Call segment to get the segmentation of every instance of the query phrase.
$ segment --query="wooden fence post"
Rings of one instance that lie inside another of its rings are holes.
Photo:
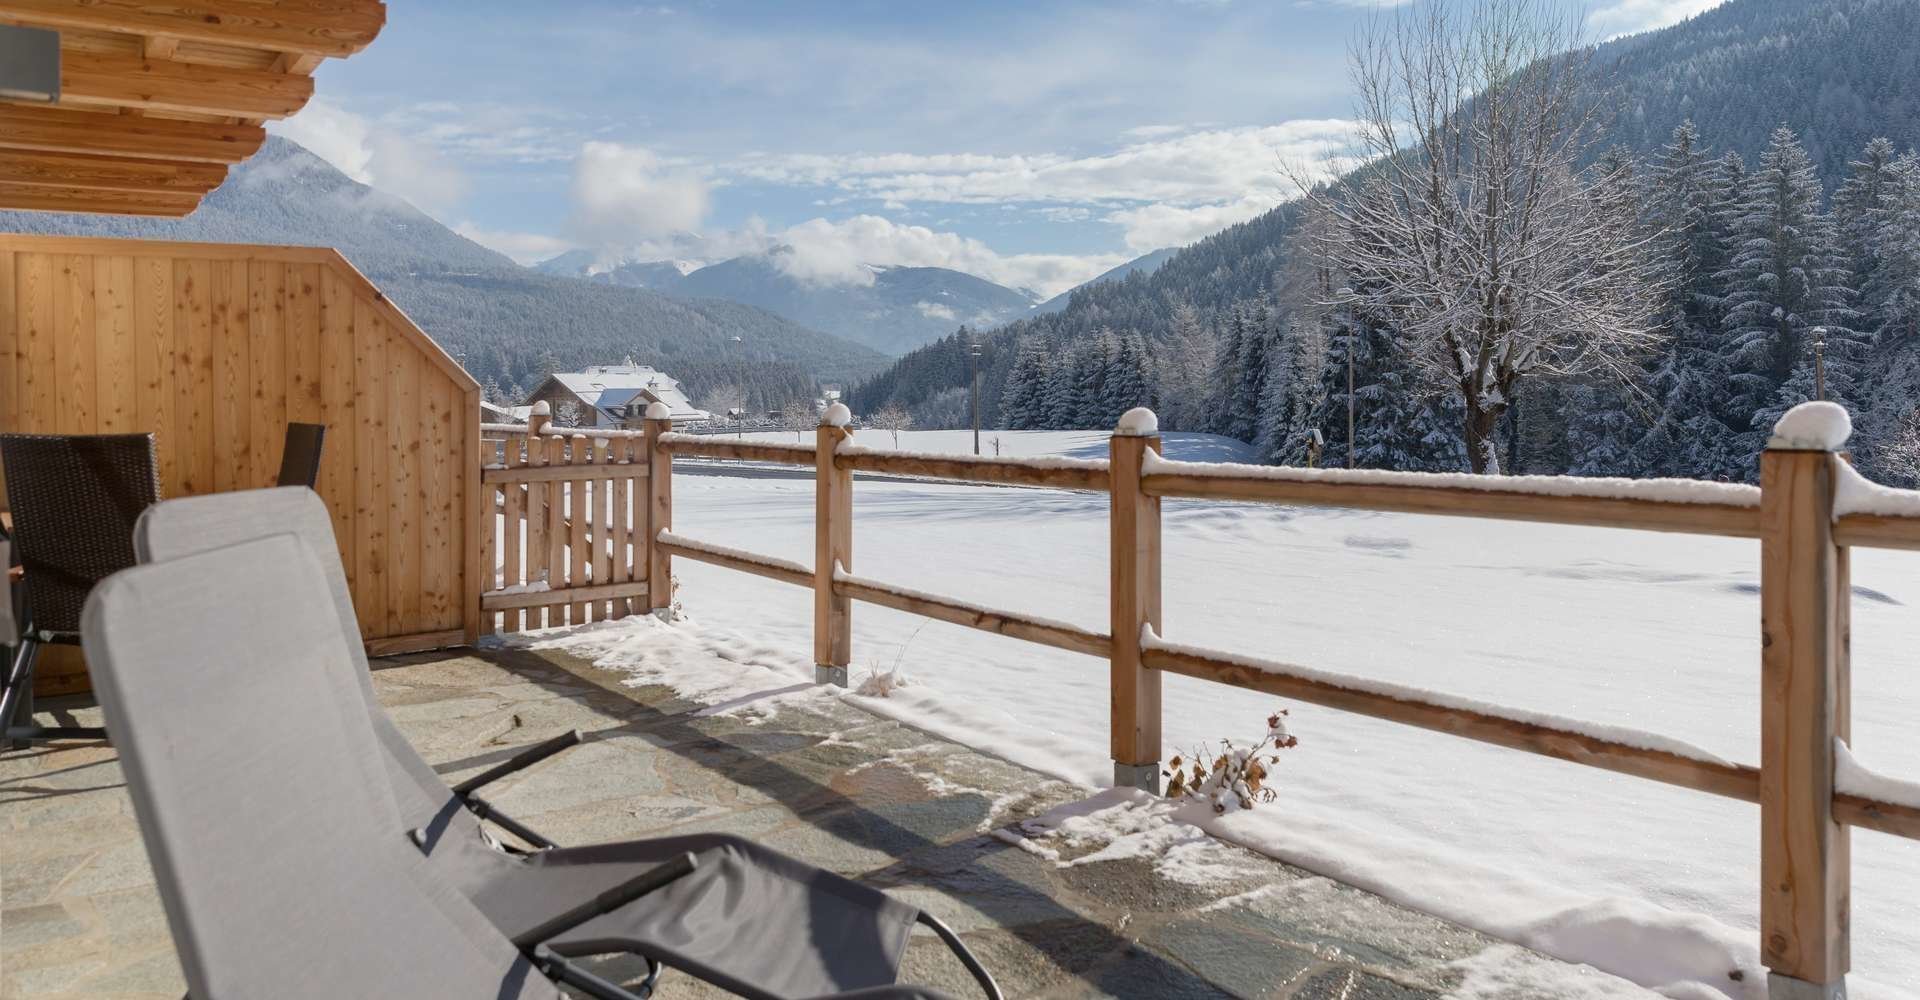
[[[1161,787],[1161,674],[1142,665],[1141,637],[1144,626],[1161,629],[1161,565],[1160,500],[1141,491],[1142,466],[1149,450],[1157,454],[1161,446],[1155,414],[1145,408],[1136,408],[1122,417],[1110,441],[1111,507],[1110,597],[1112,648],[1110,656],[1111,744],[1115,786],[1139,788],[1158,793]]]
[[[647,569],[647,606],[655,611],[671,606],[673,598],[671,557],[657,542],[658,533],[671,530],[672,512],[671,455],[661,446],[661,436],[672,429],[671,411],[665,404],[656,402],[648,405],[645,414],[644,429],[648,467],[648,490],[644,502],[636,498],[636,519],[641,527],[639,542],[643,545]]]
[[[1839,450],[1848,435],[1847,414],[1834,403],[1806,403],[1783,416],[1761,457],[1762,592],[1761,865],[1761,945],[1772,1000],[1842,1000],[1850,961],[1849,937],[1850,858],[1848,828],[1834,821],[1832,810],[1836,740],[1848,740],[1848,631],[1850,591],[1846,553],[1833,539],[1833,509]]]
[[[852,471],[835,463],[835,453],[840,443],[852,437],[847,425],[852,417],[847,407],[837,402],[827,407],[816,430],[816,540],[814,566],[814,633],[815,683],[848,687],[851,646],[851,600],[837,593],[833,587],[835,567],[852,570]]]

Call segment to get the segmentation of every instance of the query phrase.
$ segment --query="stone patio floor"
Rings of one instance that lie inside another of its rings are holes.
[[[1458,963],[1504,944],[1238,848],[1233,876],[1201,887],[1167,880],[1140,858],[1063,867],[993,836],[992,831],[1089,793],[827,698],[785,705],[770,714],[704,712],[662,687],[624,687],[621,676],[557,653],[496,649],[394,658],[376,663],[374,685],[399,726],[450,781],[500,761],[525,744],[577,727],[587,742],[492,789],[497,805],[560,843],[575,844],[705,830],[735,832],[899,895],[953,924],[1013,997],[1288,998],[1295,1000],[1413,1000],[1449,994],[1464,977]],[[76,745],[0,755],[0,997],[179,998],[184,987],[114,752],[105,746]],[[945,988],[962,1000],[977,996],[964,972],[929,935],[910,947],[904,978]],[[1540,975],[1510,976],[1497,997],[1566,996],[1562,989],[1524,985],[1598,975],[1524,954],[1504,956],[1505,968],[1539,966]],[[667,1000],[721,995],[669,970],[657,995]],[[43,715],[98,719],[86,702],[43,703]],[[630,976],[633,966],[609,961],[603,972]]]

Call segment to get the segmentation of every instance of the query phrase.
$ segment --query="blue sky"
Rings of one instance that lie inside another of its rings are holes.
[[[645,3],[393,0],[386,30],[368,51],[319,70],[319,97],[296,118],[276,126],[358,179],[403,196],[471,237],[527,262],[575,247],[614,257],[710,260],[786,242],[805,278],[857,281],[864,263],[950,266],[1048,295],[1157,246],[1184,244],[1267,209],[1287,195],[1281,165],[1317,161],[1347,133],[1346,43],[1380,7],[1374,0],[1124,0],[1078,3],[685,0]],[[1598,0],[1582,13],[1598,37],[1667,24],[1721,0]]]

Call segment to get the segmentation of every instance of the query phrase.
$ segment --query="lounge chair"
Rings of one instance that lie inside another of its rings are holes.
[[[404,836],[367,715],[342,667],[347,649],[330,612],[320,567],[304,543],[285,535],[115,574],[88,601],[81,630],[99,698],[112,730],[191,997],[203,999],[391,997],[558,1000],[560,983],[597,1000],[640,1000],[571,960],[611,934],[596,928],[606,913],[706,875],[716,854],[670,856],[607,891],[555,912],[515,940],[503,934],[452,886],[439,879]],[[873,1000],[932,1000],[924,991],[892,990],[863,993]]]
[[[591,953],[628,950],[754,1000],[825,996],[890,986],[897,980],[899,963],[915,923],[929,928],[953,951],[990,999],[1002,996],[990,976],[953,932],[929,915],[880,892],[733,836],[706,834],[562,849],[508,818],[502,827],[536,848],[530,854],[507,851],[483,828],[482,816],[498,823],[503,817],[475,793],[488,782],[565,749],[577,736],[548,740],[451,790],[400,734],[375,698],[325,504],[308,489],[284,488],[187,498],[158,505],[142,517],[134,536],[142,560],[167,561],[280,533],[293,533],[312,552],[333,603],[335,631],[347,648],[338,670],[349,675],[382,753],[382,767],[402,821],[433,874],[458,888],[501,933],[516,941],[566,907],[627,883],[666,860],[690,853],[703,858],[698,872],[561,938],[557,943]]]
[[[153,436],[146,434],[84,435],[0,434],[0,460],[6,471],[8,502],[14,521],[13,541],[24,567],[25,615],[13,657],[0,680],[0,748],[45,740],[107,738],[100,727],[33,725],[34,669],[43,644],[77,645],[80,614],[86,595],[102,578],[136,563],[130,537],[136,518],[159,498]]]

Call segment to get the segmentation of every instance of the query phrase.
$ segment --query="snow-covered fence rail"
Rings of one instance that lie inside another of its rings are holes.
[[[633,571],[637,597],[653,608],[669,603],[672,557],[692,559],[812,589],[815,603],[814,653],[817,679],[845,684],[851,656],[851,605],[864,602],[1105,659],[1110,672],[1111,744],[1116,783],[1159,787],[1161,679],[1166,672],[1192,676],[1758,804],[1762,827],[1761,952],[1777,980],[1825,998],[1847,971],[1848,828],[1856,826],[1920,840],[1920,785],[1879,776],[1837,785],[1840,764],[1865,773],[1845,755],[1849,726],[1849,545],[1920,550],[1920,492],[1889,490],[1860,478],[1838,451],[1847,434],[1845,414],[1830,404],[1808,404],[1787,414],[1762,458],[1760,487],[1681,480],[1640,481],[1284,469],[1164,460],[1151,412],[1129,412],[1111,440],[1109,460],[978,458],[875,451],[851,446],[845,407],[835,404],[824,417],[812,445],[730,441],[672,433],[662,412],[641,436],[611,437],[580,464],[549,431],[520,429],[525,456],[501,459],[483,481],[523,493],[517,515],[526,522],[530,551],[562,545],[554,527],[562,480],[541,466],[627,467],[634,484]],[[1161,499],[1206,498],[1754,538],[1761,542],[1761,745],[1758,766],[1721,759],[1678,739],[1174,643],[1161,639]],[[1098,632],[1014,610],[989,608],[856,576],[852,572],[852,474],[857,470],[971,482],[1107,492],[1110,498],[1110,631]],[[670,530],[672,456],[815,466],[817,543],[812,567],[674,535]],[[544,488],[546,535],[536,535],[533,492]],[[508,585],[525,573],[525,560],[509,568]]]
[[[494,515],[484,519],[479,541],[483,571],[479,601],[486,633],[618,618],[655,607],[649,572],[652,531],[648,529],[654,476],[661,463],[650,460],[649,433],[596,429],[589,431],[555,427],[541,405],[526,424],[482,424],[480,477],[483,507]]]

